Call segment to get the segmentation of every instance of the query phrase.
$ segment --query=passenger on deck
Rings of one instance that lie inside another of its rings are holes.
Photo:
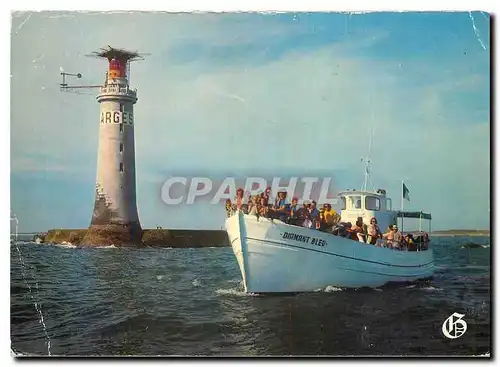
[[[411,233],[409,233],[405,235],[404,240],[406,244],[412,244],[414,243],[413,236]]]
[[[304,217],[305,216],[302,222],[302,227],[309,228],[313,228],[313,223],[311,219],[311,216],[308,210],[307,209],[304,213]]]
[[[374,245],[377,243],[377,239],[382,238],[382,234],[380,229],[377,223],[376,217],[372,217],[370,221],[370,223],[367,227],[367,243]]]
[[[227,199],[225,204],[225,208],[227,217],[229,217],[233,214],[233,210],[231,200],[229,199]]]
[[[299,208],[298,205],[298,201],[297,197],[293,197],[292,199],[292,203],[290,207],[290,216],[288,222],[288,223],[293,225],[297,225],[299,220],[298,216],[298,212]]]
[[[259,215],[264,217],[268,217],[268,211],[269,209],[267,205],[263,205],[262,202],[263,201],[262,196],[258,196],[257,199],[257,203]]]
[[[365,242],[366,236],[366,231],[364,223],[363,225],[363,221],[362,217],[358,217],[356,223],[355,221],[355,225],[351,227],[350,231],[352,240],[357,240],[360,242]]]
[[[325,226],[325,231],[331,233],[334,225],[336,224],[338,220],[338,216],[336,210],[332,209],[331,204],[326,203],[323,207],[324,209],[324,216],[326,227]]]
[[[296,212],[297,221],[296,224],[301,227],[304,221],[308,216],[309,214],[306,203],[303,203],[302,207],[298,207],[297,211]]]
[[[350,231],[352,227],[352,223],[348,222],[346,224],[347,231],[346,229],[344,236],[342,237],[351,238],[351,234]]]
[[[271,187],[268,186],[265,191],[261,194],[261,197],[262,205],[267,206],[269,205],[269,200],[271,192]]]
[[[407,233],[404,237],[403,241],[404,245],[408,250],[409,251],[416,251],[417,247],[412,234],[411,233]]]
[[[258,196],[251,196],[249,199],[248,210],[248,214],[250,215],[254,215],[258,216],[259,212],[258,211],[258,207],[257,200]]]
[[[242,188],[238,188],[237,191],[235,201],[236,209],[238,210],[242,209],[243,203],[244,203],[244,199],[243,197],[244,191]]]
[[[286,191],[280,191],[282,192],[278,192],[278,197],[276,200],[275,205],[271,208],[270,209],[270,213],[273,218],[276,218],[284,222],[286,221],[289,216],[289,207],[287,204],[286,199],[286,195],[287,195]]]
[[[308,208],[310,216],[310,218],[312,222],[312,228],[317,228],[317,226],[316,222],[320,221],[320,213],[316,206],[316,201],[312,201],[312,202]]]
[[[297,216],[297,212],[299,208],[298,205],[298,199],[297,197],[293,197],[292,199],[292,203],[290,207],[290,217],[295,217]]]
[[[393,224],[395,225],[390,226],[390,231],[384,234],[382,238],[386,239],[389,247],[400,249],[400,243],[402,239],[402,237],[401,233],[398,229],[397,225]]]
[[[324,214],[324,210],[322,207],[319,211],[320,214],[319,219],[320,220],[316,221],[316,229],[323,231],[324,231],[326,227],[326,223]]]
[[[333,227],[332,233],[337,236],[351,238],[351,234],[350,234],[349,230],[352,226],[353,225],[349,222],[340,222]]]

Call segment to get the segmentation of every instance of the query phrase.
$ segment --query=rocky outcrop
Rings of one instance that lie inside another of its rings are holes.
[[[48,231],[46,236],[42,239],[44,243],[55,243],[70,242],[76,245],[80,244],[87,231],[86,229],[52,229]]]
[[[147,229],[134,233],[129,229],[118,226],[98,226],[94,225],[87,229],[50,229],[42,242],[60,244],[67,242],[77,246],[106,246],[113,245],[117,247],[161,247],[184,248],[221,247],[229,246],[228,238],[225,231],[217,230],[197,230],[165,229]]]
[[[91,225],[85,234],[81,242],[81,245],[94,246],[96,245],[101,246],[107,246],[111,245],[123,247],[142,247],[142,236],[143,232],[140,226],[104,225]]]

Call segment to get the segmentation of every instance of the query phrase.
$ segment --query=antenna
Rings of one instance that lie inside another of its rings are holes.
[[[113,70],[113,75],[107,75],[106,79],[104,84],[107,84],[108,76],[111,78],[122,78],[127,80],[127,84],[129,83],[130,73],[130,62],[140,60],[144,60],[144,56],[151,55],[146,53],[139,53],[136,51],[128,51],[124,49],[114,48],[108,45],[106,48],[102,48],[87,55],[94,58],[107,59],[109,63],[109,70],[110,74]],[[62,76],[62,80],[60,84],[61,91],[80,93],[75,89],[81,89],[100,88],[106,85],[69,85],[66,79],[68,77],[75,77],[79,79],[83,77],[81,73],[66,73],[61,65],[60,70],[60,75]]]
[[[364,181],[362,187],[362,191],[366,191],[367,189],[368,181],[372,186],[373,190],[375,191],[375,188],[371,180],[370,174],[371,156],[372,143],[375,132],[375,127],[374,123],[375,119],[373,111],[372,113],[372,121],[373,127],[372,132],[369,139],[368,156],[364,159],[365,161],[365,168]],[[363,158],[361,158],[361,162],[363,162]]]
[[[63,67],[60,67],[60,74],[62,77],[62,81],[60,84],[60,90],[62,91],[71,92],[75,92],[75,89],[92,88],[99,88],[103,85],[69,85],[67,82],[66,77],[75,77],[79,79],[83,78],[81,73],[68,73],[64,71]]]

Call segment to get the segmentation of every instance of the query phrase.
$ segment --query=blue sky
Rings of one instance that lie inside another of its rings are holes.
[[[144,60],[132,65],[131,85],[138,88],[139,100],[135,107],[137,190],[139,214],[143,227],[200,228],[220,228],[224,219],[223,208],[206,205],[168,207],[159,197],[162,184],[171,175],[221,176],[230,173],[242,176],[261,172],[286,177],[307,175],[312,172],[333,178],[338,189],[360,187],[363,180],[362,156],[366,156],[369,136],[374,127],[372,179],[377,187],[385,187],[399,206],[401,179],[405,179],[412,195],[405,208],[432,212],[434,228],[488,228],[490,204],[489,15],[480,12],[430,13],[369,13],[199,14],[123,13],[119,14],[43,12],[14,14],[12,24],[11,101],[11,208],[19,215],[21,231],[37,231],[55,227],[84,228],[89,224],[93,208],[97,153],[99,108],[93,93],[80,95],[59,92],[59,68],[84,74],[83,83],[102,83],[106,66],[104,62],[83,56],[107,44],[152,53]]]

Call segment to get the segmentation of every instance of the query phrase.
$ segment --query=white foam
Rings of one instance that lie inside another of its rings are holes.
[[[162,275],[158,275],[156,276],[157,280],[162,280],[164,276]]]
[[[31,244],[36,244],[36,243],[32,241],[28,241],[18,240],[17,243],[18,245]],[[15,239],[12,239],[11,242],[11,244],[14,244],[15,243]]]
[[[77,246],[67,242],[62,242],[64,243],[54,245],[57,247],[64,248],[76,248]]]
[[[343,291],[344,289],[337,287],[329,285],[322,291],[327,292],[332,292]]]
[[[97,246],[93,248],[106,249],[116,249],[117,247],[112,244],[113,245],[103,246]]]
[[[251,293],[247,293],[240,289],[232,288],[228,289],[218,289],[214,292],[218,295],[226,295],[243,297],[250,296],[258,296],[257,294]]]
[[[201,282],[199,280],[195,279],[192,281],[192,285],[196,287],[201,286]]]
[[[438,288],[431,286],[429,286],[427,287],[420,288],[424,290],[435,291],[441,291],[444,289],[440,288]]]

